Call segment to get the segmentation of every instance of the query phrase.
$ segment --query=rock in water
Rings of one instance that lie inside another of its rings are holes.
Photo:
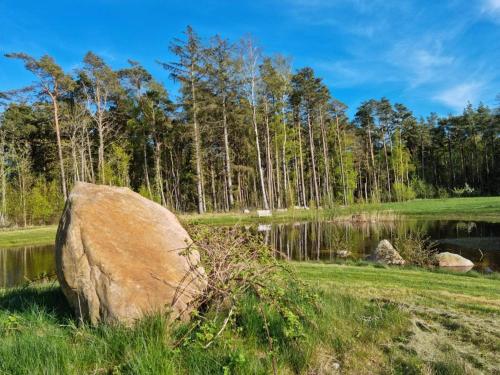
[[[131,324],[137,319],[149,313],[172,311],[171,317],[187,318],[194,298],[200,294],[206,285],[205,271],[199,266],[199,253],[193,249],[185,250],[193,242],[172,212],[126,188],[101,186],[85,183],[77,183],[69,197],[59,224],[56,239],[56,266],[58,279],[65,295],[77,316],[96,324],[100,322]]]
[[[451,270],[464,271],[468,271],[474,267],[474,263],[468,259],[465,258],[457,254],[448,252],[444,252],[438,254],[435,256],[438,262],[440,267],[446,268]]]
[[[405,261],[388,240],[384,239],[385,240],[380,241],[373,255],[373,260],[378,261],[376,262],[392,265],[404,265]]]

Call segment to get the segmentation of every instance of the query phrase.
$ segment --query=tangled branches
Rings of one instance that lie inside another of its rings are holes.
[[[419,232],[414,232],[399,237],[395,239],[395,247],[403,258],[410,264],[422,267],[427,267],[435,265],[435,256],[437,253],[437,242],[431,240],[430,237],[424,235]]]
[[[270,356],[282,340],[295,340],[303,335],[304,324],[313,324],[310,317],[319,309],[316,296],[296,278],[294,271],[288,263],[279,260],[259,236],[240,227],[224,228],[203,227],[197,226],[189,229],[194,241],[193,247],[199,252],[206,273],[207,285],[205,291],[198,299],[196,313],[199,324],[194,340],[198,340],[203,347],[207,348],[223,335],[224,330],[231,329],[236,333],[244,329],[245,316],[252,315],[261,321],[263,341],[269,348]]]

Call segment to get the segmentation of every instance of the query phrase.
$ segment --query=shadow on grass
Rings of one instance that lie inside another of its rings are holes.
[[[29,286],[4,290],[0,290],[0,311],[8,313],[16,313],[21,314],[33,311],[43,312],[53,316],[61,323],[66,322],[74,317],[70,308],[62,291],[58,285],[50,284],[45,285]]]

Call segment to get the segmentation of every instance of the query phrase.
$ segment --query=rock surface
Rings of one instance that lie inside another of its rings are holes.
[[[102,186],[78,182],[69,196],[59,224],[56,239],[56,266],[58,279],[65,295],[77,316],[96,324],[100,322],[132,324],[136,319],[153,312],[172,312],[171,318],[187,318],[190,310],[190,303],[206,286],[205,272],[199,265],[199,253],[195,250],[184,250],[193,242],[172,212],[126,188]]]
[[[438,262],[440,267],[446,267],[470,269],[474,266],[473,262],[457,254],[448,252],[444,252],[442,253],[436,254],[436,258]]]
[[[372,256],[373,260],[377,262],[392,265],[404,265],[405,261],[388,240],[384,239],[384,240],[380,241]]]

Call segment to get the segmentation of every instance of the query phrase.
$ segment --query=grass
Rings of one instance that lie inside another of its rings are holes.
[[[22,229],[5,230],[0,232],[0,248],[13,247],[17,247],[33,245],[46,245],[54,243],[57,226],[54,225],[50,226],[45,226]]]
[[[312,316],[313,320],[292,338],[287,335],[286,326],[272,311],[268,312],[268,328],[273,334],[273,352],[279,374],[421,374],[451,374],[500,373],[496,360],[500,350],[500,279],[473,274],[459,275],[412,269],[383,268],[371,266],[338,265],[295,263],[299,277],[318,292],[322,308]],[[175,345],[189,330],[189,325],[170,324],[160,316],[146,318],[132,328],[109,326],[92,327],[76,322],[69,311],[57,284],[39,284],[27,288],[0,291],[0,374],[265,374],[272,373],[272,357],[264,331],[264,323],[256,310],[256,302],[251,296],[245,300],[232,323],[238,328],[228,330],[209,348],[204,349],[199,340],[208,333],[198,331],[182,345]]]
[[[289,210],[285,212],[274,212],[272,217],[258,217],[255,212],[244,214],[239,212],[196,214],[179,214],[181,221],[188,224],[223,225],[262,223],[312,220],[323,219],[328,220],[364,212],[381,217],[388,214],[395,215],[401,215],[413,218],[436,220],[470,220],[496,222],[500,222],[500,197],[473,197],[468,198],[431,199],[394,203],[355,205],[347,207],[338,207],[334,209],[312,210]],[[54,242],[57,226],[44,226],[34,228],[0,231],[0,247],[15,247],[31,245],[46,245]]]
[[[180,215],[181,219],[188,223],[197,224],[211,224],[216,225],[242,223],[258,223],[300,220],[331,219],[347,217],[352,214],[367,213],[378,214],[382,216],[389,214],[406,216],[414,218],[446,220],[470,220],[496,222],[500,222],[500,197],[471,197],[467,198],[427,199],[420,199],[404,202],[396,202],[376,204],[356,204],[351,206],[317,210],[290,210],[283,212],[274,212],[272,217],[258,218],[254,212],[247,214],[231,212],[227,213],[187,214]]]
[[[430,199],[416,200],[407,202],[391,203],[385,203],[379,206],[384,210],[392,210],[398,213],[414,217],[454,220],[474,220],[481,221],[500,222],[500,197],[470,197],[466,198]]]

